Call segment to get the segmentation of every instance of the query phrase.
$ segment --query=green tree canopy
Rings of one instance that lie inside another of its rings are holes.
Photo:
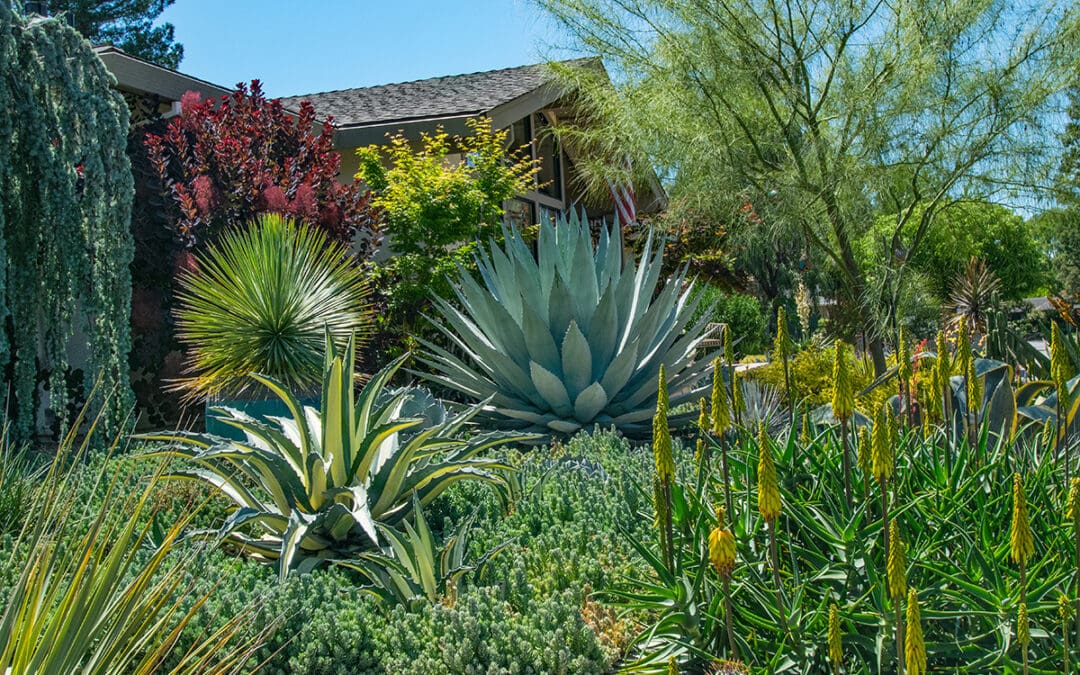
[[[885,370],[882,336],[892,322],[881,314],[882,300],[927,236],[936,212],[955,201],[992,198],[1046,188],[1057,149],[1046,143],[1043,130],[1076,69],[1077,17],[1070,2],[1054,0],[1018,3],[1007,0],[921,0],[826,2],[815,0],[539,0],[586,49],[603,57],[617,84],[613,89],[595,68],[562,71],[580,89],[582,113],[595,123],[570,135],[583,145],[602,151],[578,168],[598,186],[610,171],[610,159],[631,150],[676,179],[674,193],[691,191],[710,200],[714,214],[737,214],[749,201],[762,218],[745,229],[751,236],[775,228],[792,228],[837,271],[840,304],[854,329],[870,335],[876,371]],[[858,259],[855,244],[883,212],[895,214],[886,245],[891,254],[879,259],[881,285],[874,285]]]
[[[1009,300],[1018,300],[1039,290],[1047,280],[1047,256],[1041,248],[1033,225],[1012,210],[1000,205],[984,202],[959,202],[937,212],[931,226],[927,228],[923,243],[913,254],[909,262],[912,270],[925,276],[930,291],[940,303],[948,302],[955,281],[972,257],[983,260],[1000,282],[1000,297]],[[864,235],[861,251],[865,267],[872,268],[875,258],[881,256],[885,239],[891,232],[897,216],[890,214],[878,218],[872,231]],[[909,220],[902,237],[909,240],[921,217],[924,206],[919,205]]]
[[[56,16],[63,14],[71,25],[94,45],[115,45],[130,54],[175,70],[183,57],[183,45],[174,40],[174,26],[170,23],[155,25],[160,15],[176,0],[48,0],[32,4],[45,6],[50,14]],[[24,0],[13,0],[17,8],[21,4],[30,8],[31,3]]]

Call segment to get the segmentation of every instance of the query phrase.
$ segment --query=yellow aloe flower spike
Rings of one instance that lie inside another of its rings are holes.
[[[1041,435],[1042,448],[1050,448],[1056,439],[1056,430],[1051,418],[1047,418],[1044,423]]]
[[[784,360],[788,356],[790,340],[787,323],[786,311],[783,305],[780,305],[777,310],[777,331],[774,343],[774,351],[773,356],[774,360],[779,362]]]
[[[1022,564],[1034,553],[1033,540],[1026,501],[1023,489],[1021,475],[1018,473],[1014,475],[1012,523],[1010,533],[1010,556],[1013,561]]]
[[[735,365],[733,346],[730,325],[724,327],[724,338],[723,336],[724,344],[724,361],[734,370],[733,366]]]
[[[906,614],[905,659],[908,675],[921,675],[927,671],[927,658],[921,622],[921,614],[916,590],[913,588],[908,591],[908,601]]]
[[[708,548],[710,561],[718,573],[723,577],[729,577],[735,565],[736,553],[736,543],[732,532],[725,527],[723,508],[719,508],[718,513],[718,524],[709,535]]]
[[[663,481],[670,482],[674,476],[674,465],[672,451],[672,444],[668,421],[668,412],[669,402],[664,365],[660,365],[659,375],[658,400],[653,423],[653,448],[657,474]]]
[[[722,371],[719,358],[713,358],[713,378],[711,394],[712,422],[712,432],[718,435],[726,433],[730,429],[731,419],[726,393],[724,389]]]
[[[770,445],[766,425],[762,422],[759,427],[759,451],[758,476],[758,504],[759,512],[765,521],[771,523],[780,515],[782,507],[775,466],[770,449]]]
[[[708,431],[710,427],[710,421],[707,406],[707,399],[703,396],[699,401],[699,415],[697,423],[698,425],[698,429],[703,433]]]
[[[966,381],[966,394],[970,405],[976,410],[981,409],[984,391],[983,380],[976,374],[974,360],[973,358],[969,364]]]
[[[906,331],[902,325],[899,331],[897,350],[897,355],[898,375],[901,381],[908,382],[913,376],[913,370],[911,358],[908,348],[906,337]]]
[[[891,476],[893,466],[888,424],[885,419],[883,408],[878,408],[875,412],[875,416],[871,433],[871,447],[872,469],[873,475],[878,481],[883,482]]]
[[[1027,605],[1026,603],[1020,603],[1018,611],[1017,622],[1017,641],[1025,651],[1030,643],[1030,629]]]
[[[964,322],[959,325],[956,356],[958,361],[958,374],[966,376],[969,371],[972,360],[972,352],[967,324]]]
[[[1070,488],[1068,493],[1066,514],[1067,512],[1067,517],[1071,518],[1075,527],[1080,529],[1080,477],[1073,477],[1070,482]]]
[[[677,665],[676,658],[673,656],[669,656],[668,662],[668,666],[667,671],[668,675],[681,675]]]
[[[864,425],[859,427],[858,438],[857,459],[860,470],[867,476],[871,475],[873,470],[872,455],[872,447],[871,434],[870,429]]]
[[[1069,359],[1058,322],[1052,322],[1052,331],[1050,348],[1051,362],[1050,372],[1052,381],[1062,404],[1067,404],[1069,399],[1068,387],[1067,383],[1070,375]]]
[[[838,608],[834,602],[830,607],[828,635],[829,659],[834,664],[839,664],[842,660],[842,640]]]
[[[834,415],[839,421],[848,419],[853,415],[855,403],[854,387],[847,359],[847,345],[841,341],[836,341],[834,352],[833,377],[834,387],[831,401]]]
[[[745,405],[742,387],[740,384],[741,377],[737,371],[733,371],[732,375],[733,381],[733,393],[732,410],[738,415],[745,411]]]
[[[887,565],[887,584],[889,595],[892,599],[898,602],[902,600],[907,590],[906,567],[906,547],[900,536],[896,519],[892,519],[889,526],[889,551]]]

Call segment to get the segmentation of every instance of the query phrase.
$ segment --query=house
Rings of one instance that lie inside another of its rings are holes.
[[[539,64],[468,74],[440,77],[401,83],[305,94],[281,99],[286,109],[295,109],[302,100],[310,101],[321,118],[332,117],[335,125],[335,146],[342,157],[341,180],[351,180],[357,169],[356,148],[385,142],[388,136],[400,132],[413,140],[440,127],[451,134],[465,134],[467,120],[481,115],[491,118],[494,128],[508,130],[510,148],[528,145],[533,157],[541,160],[541,171],[535,188],[504,205],[509,223],[521,226],[535,223],[542,213],[583,207],[591,218],[613,217],[615,206],[613,198],[585,194],[576,180],[574,148],[563,148],[548,130],[566,116],[572,93],[561,88],[545,65]],[[196,91],[206,98],[226,96],[231,90],[134,57],[113,46],[96,48],[100,57],[117,80],[117,86],[128,102],[133,122],[179,114],[180,98],[188,91]],[[652,177],[645,185],[634,186],[638,213],[656,212],[664,207],[667,199],[658,180]],[[587,59],[567,63],[582,64]]]

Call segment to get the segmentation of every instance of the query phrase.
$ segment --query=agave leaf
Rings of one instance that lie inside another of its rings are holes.
[[[560,353],[548,325],[537,310],[527,302],[522,309],[522,331],[524,335],[527,355],[546,369],[554,373],[560,372],[561,366]]]
[[[573,302],[574,313],[581,330],[588,332],[590,328],[593,315],[599,299],[595,262],[592,256],[592,246],[587,229],[583,229],[575,247],[571,264],[574,270],[583,269],[586,273],[578,273],[568,272],[563,278],[568,279],[575,279],[575,284],[568,286]]]
[[[547,405],[557,414],[561,416],[569,416],[572,410],[568,392],[561,379],[534,361],[530,363],[530,372],[534,386]]]
[[[592,355],[592,379],[599,379],[606,371],[616,351],[618,336],[617,312],[614,286],[609,286],[603,293],[596,307],[596,312],[589,329],[587,341],[590,347]]]
[[[548,303],[548,322],[552,335],[564,335],[574,317],[571,295],[566,282],[559,273],[554,281]]]
[[[609,400],[607,394],[599,382],[594,382],[580,393],[575,401],[575,418],[583,424],[585,424],[592,421],[600,411],[604,409]]]
[[[572,320],[562,341],[562,371],[567,393],[569,398],[576,398],[592,381],[592,356],[588,341],[575,322]]]

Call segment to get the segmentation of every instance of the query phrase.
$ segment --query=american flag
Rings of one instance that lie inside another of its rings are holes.
[[[635,205],[636,197],[632,183],[628,181],[624,183],[618,183],[613,180],[609,179],[608,184],[613,198],[616,214],[621,224],[629,224],[636,221],[636,207]],[[629,175],[631,167],[629,156],[625,160],[627,171]]]

